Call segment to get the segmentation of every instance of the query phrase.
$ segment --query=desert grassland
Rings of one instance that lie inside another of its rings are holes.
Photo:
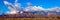
[[[4,18],[4,20],[60,20],[60,19],[54,18]],[[0,18],[0,20],[1,20],[1,19]],[[2,20],[3,20],[3,19],[2,18]]]

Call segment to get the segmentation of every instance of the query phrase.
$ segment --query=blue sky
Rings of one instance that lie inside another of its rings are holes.
[[[60,7],[60,0],[18,0],[18,3],[21,3],[23,7],[27,7],[27,3],[26,5],[27,2],[31,2],[33,6],[42,6],[44,8],[51,8],[56,7],[54,6]],[[0,0],[0,13],[1,15],[4,11],[4,13],[7,11],[9,11],[8,7],[6,5],[5,6],[3,2],[4,0]],[[5,0],[7,1],[11,3],[14,3],[16,1],[14,0]]]

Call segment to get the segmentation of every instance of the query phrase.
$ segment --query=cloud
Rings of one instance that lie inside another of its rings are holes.
[[[18,0],[15,0],[15,2],[16,4]]]
[[[40,6],[30,6],[26,8],[26,11],[43,11],[41,10],[46,11],[53,11],[60,12],[60,8],[56,7],[52,8],[46,8],[46,9]]]
[[[8,11],[5,13],[10,14],[18,14],[16,13],[20,11],[12,10],[14,11],[10,11],[10,12]]]
[[[4,1],[4,4],[7,5],[10,11],[5,12],[7,13],[12,14],[18,13],[17,12],[15,5],[13,5],[13,4],[6,1]],[[20,6],[19,4],[17,7]],[[17,5],[17,4],[16,3],[16,5]]]
[[[31,6],[33,5],[29,2],[27,2],[28,7],[29,6]]]
[[[46,9],[40,6],[31,6],[33,5],[29,2],[27,2],[28,7],[22,10],[27,11],[43,11],[41,10],[48,11],[54,11],[54,10],[58,12],[60,11],[60,8],[56,7],[52,8],[48,8]],[[23,6],[19,3],[16,2],[19,0],[15,0],[15,3],[13,4],[6,1],[4,1],[5,6],[6,5],[9,5],[11,7],[7,7],[12,11],[7,13],[15,13],[19,12],[22,8],[21,6]],[[12,7],[13,7],[13,8],[12,9]],[[21,11],[21,13],[22,13],[22,12]]]
[[[9,4],[9,2],[5,1],[4,0],[4,4]]]
[[[8,6],[9,10],[15,10],[12,4],[6,1],[4,1],[4,4]]]
[[[12,5],[12,4],[6,1],[4,1],[4,4],[7,5]]]
[[[28,7],[27,6],[26,11],[39,11],[44,10],[44,8],[39,6],[38,7],[36,6],[31,6],[33,7]]]
[[[28,7],[24,9],[26,10],[24,11],[39,11],[44,10],[44,8],[40,6],[36,7],[38,6],[31,6],[33,5],[29,2],[27,2]]]

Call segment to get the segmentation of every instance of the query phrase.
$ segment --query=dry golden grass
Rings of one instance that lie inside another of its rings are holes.
[[[4,20],[60,20],[60,19],[54,18],[4,18]],[[3,18],[1,19],[3,20]]]

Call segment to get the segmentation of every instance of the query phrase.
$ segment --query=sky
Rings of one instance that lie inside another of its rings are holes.
[[[21,3],[21,4],[25,9],[27,6],[27,2],[32,2],[30,3],[34,6],[42,6],[44,8],[51,8],[56,7],[60,7],[60,0],[19,0],[16,2]],[[0,0],[0,15],[6,12],[7,11],[9,11],[8,6],[7,7],[4,3],[4,0]],[[15,3],[15,0],[5,0],[13,4]]]

